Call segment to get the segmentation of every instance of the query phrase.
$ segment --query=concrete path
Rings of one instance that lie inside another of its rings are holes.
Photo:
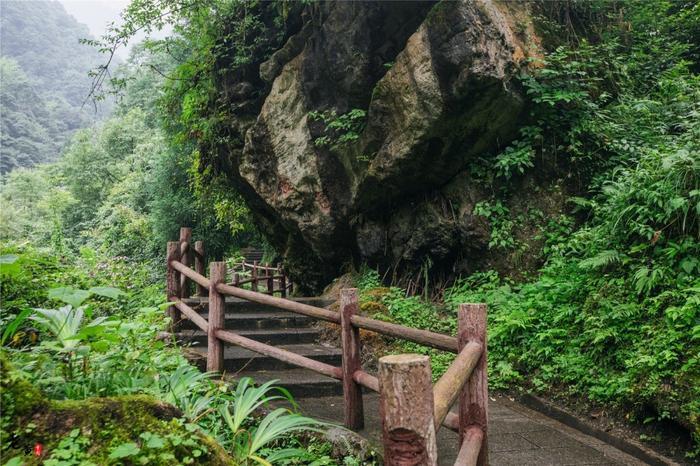
[[[598,440],[588,436],[500,396],[490,403],[489,450],[491,465],[639,465],[644,463]],[[343,414],[342,384],[335,380],[301,369],[273,358],[256,354],[239,347],[227,346],[225,352],[225,367],[234,377],[251,376],[259,383],[273,379],[278,380],[280,385],[289,389],[305,413],[312,417],[342,424]],[[313,327],[311,318],[237,299],[226,298],[225,326],[249,338],[283,348],[337,366],[341,366],[341,355],[338,349],[318,344],[319,329]],[[198,330],[191,321],[182,321],[177,339],[192,344],[187,350],[188,356],[204,368],[206,357],[206,334]],[[366,429],[361,434],[377,446],[381,445],[377,394],[365,394]],[[452,465],[458,453],[457,435],[443,427],[438,434],[440,465]],[[207,319],[207,298],[193,298],[184,301],[197,310]],[[295,298],[300,302],[322,306],[327,304],[318,298]]]
[[[499,397],[489,403],[489,446],[490,464],[495,466],[528,465],[641,465],[646,464],[597,439],[583,434],[578,431],[502,397]],[[343,419],[343,399],[340,395],[320,398],[303,398],[297,400],[303,413],[309,416],[341,424]],[[359,432],[377,446],[381,445],[380,439],[381,433],[378,412],[378,396],[374,394],[364,394],[366,430]],[[439,465],[453,465],[457,454],[457,435],[443,427],[438,434]]]

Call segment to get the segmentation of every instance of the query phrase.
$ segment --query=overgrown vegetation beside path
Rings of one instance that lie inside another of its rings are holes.
[[[13,465],[45,464],[53,466],[123,464],[302,464],[335,465],[341,460],[330,457],[331,445],[307,432],[321,432],[323,424],[296,413],[296,405],[287,391],[269,382],[257,387],[248,377],[232,384],[214,374],[202,373],[186,361],[179,347],[158,337],[167,324],[160,286],[147,286],[148,272],[119,267],[121,262],[108,259],[98,262],[89,277],[79,259],[58,258],[29,247],[2,250],[1,261],[3,314],[2,385],[2,415],[0,425],[3,461]],[[123,285],[132,282],[129,294],[107,284]],[[97,285],[85,290],[75,287],[87,283]],[[351,457],[342,464],[360,464]]]

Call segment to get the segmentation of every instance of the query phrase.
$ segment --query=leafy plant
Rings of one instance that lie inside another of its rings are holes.
[[[358,139],[365,126],[366,111],[355,108],[345,113],[338,115],[336,111],[332,110],[321,112],[315,111],[309,112],[308,117],[313,121],[317,121],[322,122],[324,126],[322,135],[315,138],[313,143],[318,147],[333,147],[342,146]]]
[[[265,465],[270,465],[282,459],[303,455],[303,450],[292,448],[275,450],[263,458],[259,455],[259,451],[268,445],[294,432],[319,430],[320,422],[291,412],[285,408],[278,408],[264,416],[257,426],[249,426],[251,419],[255,412],[264,405],[276,400],[283,400],[292,401],[289,393],[284,390],[274,386],[275,381],[269,381],[258,387],[253,386],[251,378],[241,378],[233,394],[233,403],[227,403],[220,408],[220,413],[229,429],[228,436],[231,445],[230,449],[234,457],[243,464],[247,464],[251,461]],[[274,391],[278,391],[280,395],[268,395]]]

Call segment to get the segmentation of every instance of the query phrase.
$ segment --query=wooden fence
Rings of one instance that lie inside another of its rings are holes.
[[[191,229],[182,228],[179,241],[169,242],[167,248],[167,290],[169,299],[174,304],[167,310],[173,323],[187,318],[208,334],[207,370],[221,372],[224,366],[223,349],[225,342],[343,381],[345,427],[356,430],[364,427],[362,387],[379,392],[385,465],[437,465],[436,433],[443,426],[458,432],[460,449],[455,465],[488,465],[487,417],[488,413],[486,320],[486,304],[463,304],[458,307],[458,335],[453,336],[407,327],[358,315],[358,297],[356,288],[341,290],[339,313],[329,310],[242,288],[226,283],[226,262],[211,262],[209,277],[204,276],[204,247],[199,240],[190,251]],[[244,337],[224,327],[225,299],[228,295],[340,325],[342,348],[342,366],[338,367]],[[378,377],[362,370],[360,359],[360,328],[457,354],[456,358],[441,378],[433,386],[429,357],[415,354],[392,355],[379,358]],[[189,280],[195,283],[200,293],[209,292],[208,321],[180,300],[189,296]],[[449,408],[458,400],[458,414],[452,413]],[[190,267],[192,256],[194,256],[194,270]]]
[[[238,287],[242,287],[246,284],[250,284],[251,290],[260,292],[271,295],[278,293],[284,298],[293,291],[293,286],[292,282],[286,274],[281,264],[273,267],[266,263],[260,265],[257,260],[250,263],[244,261],[235,264],[232,270],[232,279],[228,284]]]

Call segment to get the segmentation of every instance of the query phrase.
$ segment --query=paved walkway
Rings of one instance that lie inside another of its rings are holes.
[[[490,464],[495,466],[528,465],[641,465],[646,464],[597,439],[584,434],[501,396],[489,403],[489,442]],[[305,414],[316,418],[342,424],[343,397],[336,396],[319,398],[302,398],[297,400]],[[360,433],[376,445],[380,445],[380,421],[378,415],[378,396],[374,394],[365,394],[365,430]],[[438,434],[439,465],[453,465],[457,454],[457,434],[443,427]]]

